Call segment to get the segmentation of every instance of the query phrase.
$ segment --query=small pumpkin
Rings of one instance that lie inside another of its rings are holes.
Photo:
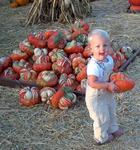
[[[67,75],[66,73],[62,73],[64,74],[61,74],[59,79],[58,82],[58,87],[60,88],[61,87],[65,87],[66,86],[72,88],[74,90],[76,88],[77,84],[76,79],[74,74],[71,74]]]
[[[24,68],[20,70],[20,80],[31,81],[31,82],[35,82],[37,77],[37,74],[34,70],[30,69],[28,69]]]
[[[21,51],[18,49],[14,50],[13,51],[13,52],[10,56],[13,61],[18,61],[22,59],[27,60],[27,59],[29,56],[25,53]]]
[[[64,73],[68,74],[72,73],[71,63],[67,57],[63,57],[65,58],[59,59],[55,62],[52,64],[52,68],[53,70],[56,74],[60,74]]]
[[[89,45],[87,45],[84,50],[83,53],[82,53],[84,58],[87,58],[91,56],[92,54],[91,49]]]
[[[65,47],[67,40],[66,42],[66,38],[63,32],[57,31],[58,32],[54,32],[49,38],[47,44],[48,42],[48,48],[51,49],[58,48],[59,49],[63,49]]]
[[[54,108],[58,108],[60,98],[64,96],[64,87],[60,88],[56,91],[56,93],[51,97],[50,101],[50,103]]]
[[[14,61],[12,66],[14,71],[19,74],[20,74],[20,70],[24,68],[29,69],[31,69],[32,68],[30,64],[26,61],[23,59],[19,60],[21,61]]]
[[[0,62],[1,70],[6,69],[6,68],[11,66],[12,65],[12,61],[11,57],[7,56],[3,56],[5,57],[0,57]]]
[[[19,75],[16,73],[14,71],[12,67],[8,67],[8,68],[4,70],[2,74],[0,76],[4,78],[14,79],[13,80],[19,79]]]
[[[73,105],[76,101],[77,98],[75,94],[71,92],[65,92],[64,96],[60,98],[58,105],[61,110],[63,110],[67,109]]]
[[[33,34],[29,34],[27,38],[29,42],[30,43],[36,48],[46,48],[47,46],[47,41],[46,40],[42,40],[38,37],[37,37]]]
[[[15,1],[11,3],[10,2],[10,7],[13,8],[14,8],[18,7],[18,3]]]
[[[23,40],[25,41],[19,43],[19,49],[24,52],[28,54],[26,55],[32,56],[34,52],[33,53],[34,48],[27,40]]]
[[[43,71],[41,72],[40,72],[37,78],[37,79],[36,83],[41,86],[44,87],[49,86],[47,87],[52,87],[56,86],[57,82],[58,82],[58,78],[56,74],[55,75],[54,71]]]
[[[87,78],[87,67],[85,65],[77,75],[76,77],[77,81],[81,82],[80,81]]]
[[[86,63],[86,62],[85,58],[79,57],[77,57],[73,59],[72,62],[72,68],[74,69],[80,65],[78,64],[82,64],[85,65]]]
[[[35,48],[34,50],[34,54],[32,58],[35,62],[37,58],[41,56],[46,56],[48,54],[48,50],[45,48]]]
[[[29,1],[29,0],[15,0],[18,5],[21,6],[25,5],[30,2]]]
[[[83,46],[78,43],[74,40],[72,40],[72,41],[67,43],[65,49],[64,47],[64,51],[68,54],[77,53],[82,53],[84,50]]]
[[[20,99],[19,98],[19,103],[24,106],[31,107],[35,105],[40,103],[41,102],[39,94],[39,89],[35,87],[30,87],[32,88],[28,87],[26,87],[24,88],[19,91],[19,95]]]
[[[117,91],[119,93],[128,91],[134,88],[135,84],[135,81],[129,77],[125,74],[120,72],[116,73],[111,74],[110,79],[111,82],[112,80],[117,87],[118,88]]]
[[[67,55],[64,51],[63,49],[58,49],[57,48],[53,49],[53,50],[49,52],[49,56],[51,60],[51,62],[54,62],[58,60],[59,59],[63,59],[61,58],[67,57]]]
[[[46,70],[51,70],[52,66],[52,64],[49,60],[49,56],[45,56],[43,55],[38,57],[33,65],[33,69],[37,72],[40,72]]]
[[[40,90],[41,101],[44,102],[49,102],[50,98],[55,94],[56,90],[54,88],[50,87],[45,87]]]

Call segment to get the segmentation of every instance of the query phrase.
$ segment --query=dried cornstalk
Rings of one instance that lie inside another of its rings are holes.
[[[27,17],[26,22],[25,20],[26,25],[32,24],[40,22],[45,22],[58,21],[62,23],[66,23],[64,22],[70,23],[74,21],[76,19],[84,18],[85,17],[90,13],[91,9],[90,4],[90,0],[34,0],[34,1],[27,15]]]

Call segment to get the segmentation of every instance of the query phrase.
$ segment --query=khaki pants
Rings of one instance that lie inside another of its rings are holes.
[[[87,85],[86,92],[86,97],[85,99],[87,108],[89,112],[90,117],[92,118],[94,122],[93,124],[94,134],[94,138],[102,143],[104,143],[106,140],[107,142],[108,136],[109,134],[114,132],[118,130],[118,126],[116,118],[116,105],[115,101],[113,97],[113,94],[103,90],[99,90],[92,88],[91,87]]]

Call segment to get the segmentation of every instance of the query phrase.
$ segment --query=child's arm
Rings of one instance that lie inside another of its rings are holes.
[[[93,88],[98,89],[102,89],[107,90],[111,92],[114,92],[116,88],[114,83],[112,82],[100,82],[96,79],[98,79],[96,76],[92,75],[88,75],[87,78],[88,85]]]

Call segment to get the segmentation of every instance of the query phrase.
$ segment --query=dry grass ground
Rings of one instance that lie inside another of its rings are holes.
[[[136,86],[132,91],[122,94],[116,96],[117,104],[117,113],[120,126],[124,129],[125,133],[123,136],[109,144],[98,147],[93,145],[92,122],[89,117],[87,110],[85,106],[84,98],[79,97],[79,100],[75,106],[66,111],[54,110],[49,107],[47,108],[42,104],[32,108],[21,107],[18,102],[18,90],[0,87],[0,150],[76,150],[136,150],[140,149],[140,99],[140,60],[138,56],[135,61],[128,67],[126,73],[136,80]],[[126,12],[128,5],[127,0],[98,0],[91,3],[93,6],[93,14],[89,18],[85,18],[90,24],[92,28],[101,28],[107,30],[110,34],[112,39],[116,40],[116,48],[126,45],[130,46],[133,49],[139,49],[140,43],[140,14],[130,14]],[[25,39],[29,33],[51,28],[63,28],[66,26],[55,23],[53,24],[40,24],[27,27],[24,27],[24,22],[27,12],[31,5],[14,9],[9,8],[8,1],[4,2],[0,1],[0,56],[6,55],[10,54],[13,49],[17,48],[19,42]]]

